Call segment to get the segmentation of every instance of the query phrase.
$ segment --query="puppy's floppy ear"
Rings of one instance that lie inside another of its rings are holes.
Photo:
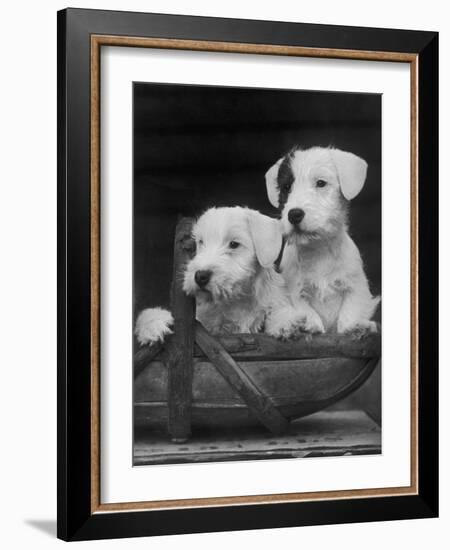
[[[345,152],[338,149],[330,149],[331,156],[336,167],[342,193],[347,200],[351,200],[359,194],[365,182],[368,168],[367,162],[353,153]]]
[[[266,172],[265,176],[267,192],[269,200],[274,207],[278,208],[279,204],[279,194],[277,180],[279,168],[282,162],[284,157],[282,157]]]
[[[261,266],[266,268],[273,265],[279,254],[282,244],[282,233],[280,223],[278,220],[269,217],[255,211],[250,211],[249,218],[250,233],[253,241],[257,258]]]

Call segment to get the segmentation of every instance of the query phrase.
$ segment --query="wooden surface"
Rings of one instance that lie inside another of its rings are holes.
[[[378,425],[362,411],[322,411],[291,423],[288,433],[277,437],[269,435],[264,428],[242,429],[206,429],[195,431],[189,442],[182,444],[175,444],[167,440],[167,435],[162,431],[158,432],[142,428],[136,429],[133,465],[189,463],[290,458],[298,458],[355,455],[368,455],[381,453],[381,431]]]
[[[282,433],[288,429],[289,423],[276,408],[270,398],[259,389],[259,388],[240,366],[233,359],[218,341],[210,335],[206,329],[198,322],[195,323],[195,341],[226,381],[236,392],[247,405],[256,418],[268,429],[275,434]]]
[[[171,312],[174,318],[174,332],[169,344],[166,346],[168,350],[168,431],[172,439],[179,442],[184,441],[191,435],[192,372],[194,337],[195,303],[194,299],[186,295],[182,289],[184,266],[191,256],[193,252],[191,235],[192,219],[184,218],[177,225],[174,246],[174,268],[172,280]]]
[[[351,335],[326,334],[322,335],[300,335],[294,340],[290,340],[286,342],[278,340],[266,334],[240,334],[215,336],[224,349],[236,360],[255,360],[326,358],[332,357],[365,358],[381,357],[381,332],[369,334],[361,338],[356,338]],[[139,349],[134,358],[136,375],[155,357],[155,350],[158,355],[158,360],[164,360],[165,354],[163,349],[156,350],[152,347],[147,346]],[[194,348],[194,357],[202,358],[207,357],[197,344]]]
[[[348,395],[363,383],[372,372],[377,359],[320,358],[260,361],[239,361],[239,367],[264,396],[268,396],[284,417],[292,419],[307,415],[326,408]],[[208,359],[194,358],[193,369],[191,415],[192,423],[197,427],[207,426],[254,425],[258,420],[246,403],[219,371]],[[148,425],[148,427],[167,426],[167,387],[168,369],[161,360],[154,360],[141,373],[134,382],[134,420],[136,425]]]

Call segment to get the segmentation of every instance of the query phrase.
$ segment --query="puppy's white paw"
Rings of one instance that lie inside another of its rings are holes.
[[[174,321],[171,313],[167,310],[157,307],[143,310],[137,317],[135,329],[135,334],[140,345],[151,345],[157,342],[163,342],[166,336],[172,334],[171,325],[172,327]]]
[[[313,309],[311,315],[307,312],[299,311],[294,308],[288,308],[279,312],[270,319],[266,324],[265,332],[270,335],[283,340],[287,340],[295,338],[304,333],[317,333],[324,332],[323,324],[317,313]]]
[[[276,338],[281,339],[288,339],[294,329],[293,325],[294,321],[293,315],[291,309],[286,308],[272,313],[265,321],[264,332],[269,335]]]
[[[306,313],[304,317],[304,321],[303,325],[299,327],[302,332],[313,334],[325,333],[325,328],[322,320],[318,313],[312,309]]]
[[[378,331],[376,322],[369,320],[361,320],[354,322],[350,322],[343,320],[338,320],[337,327],[338,333],[347,333],[351,334],[354,338],[358,339],[362,338],[370,333],[375,333]]]

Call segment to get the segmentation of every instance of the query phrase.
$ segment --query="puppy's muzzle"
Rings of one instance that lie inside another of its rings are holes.
[[[194,279],[199,288],[203,289],[208,283],[211,279],[212,271],[208,270],[199,270],[195,272],[195,274]]]
[[[293,208],[288,211],[288,220],[292,225],[297,226],[300,224],[303,219],[305,215],[305,211],[299,208]]]

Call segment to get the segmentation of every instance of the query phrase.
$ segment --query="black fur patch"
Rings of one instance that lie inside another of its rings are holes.
[[[279,209],[282,210],[284,206],[288,199],[289,194],[291,190],[292,185],[294,181],[294,177],[291,166],[292,153],[288,153],[284,158],[280,165],[278,172],[277,179],[277,185],[279,193]]]

